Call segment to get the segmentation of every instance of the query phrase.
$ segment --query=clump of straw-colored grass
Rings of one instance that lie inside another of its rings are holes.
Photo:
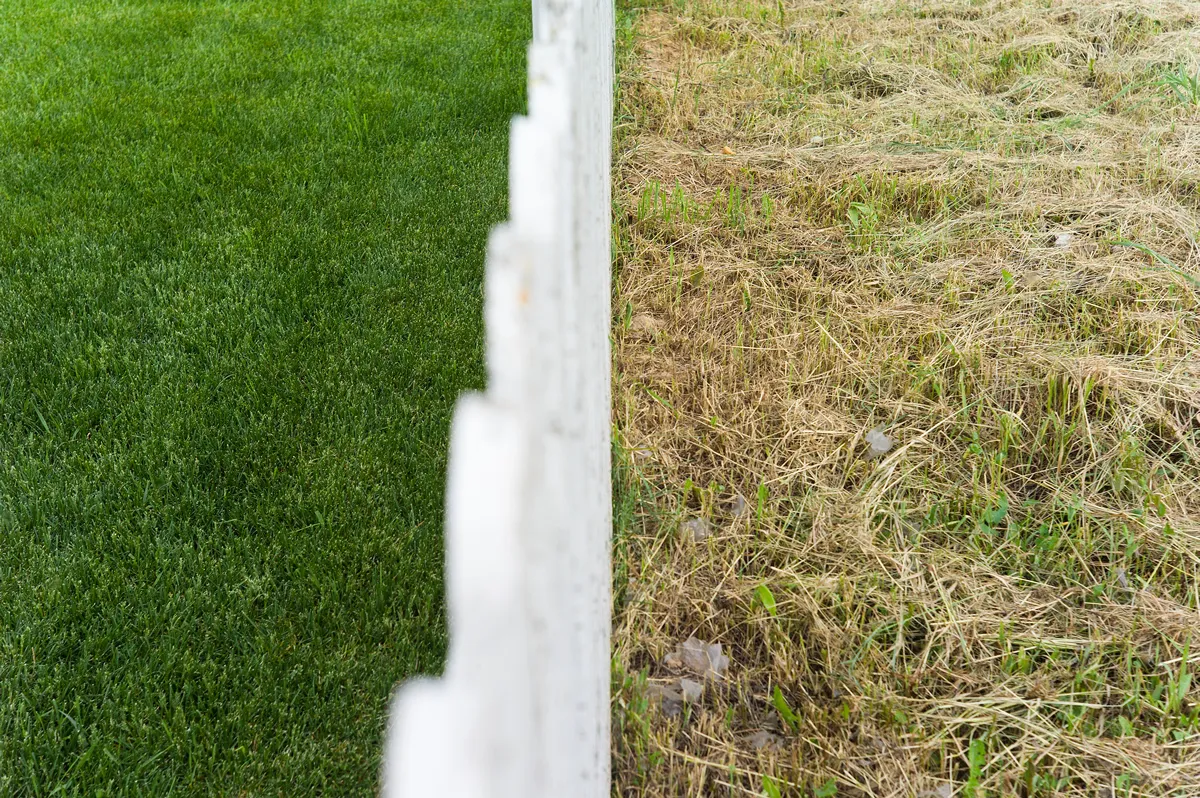
[[[857,2],[696,0],[627,11],[620,85],[616,180],[618,277],[614,403],[621,458],[616,555],[614,762],[619,795],[1058,796],[1200,796],[1200,706],[1190,680],[1200,656],[1200,354],[1200,107],[1186,103],[1163,76],[1194,74],[1200,46],[1200,2]],[[675,678],[663,658],[689,636],[721,642],[733,660],[727,675],[677,715],[655,705],[649,685]],[[685,523],[699,517],[712,533],[697,540]]]

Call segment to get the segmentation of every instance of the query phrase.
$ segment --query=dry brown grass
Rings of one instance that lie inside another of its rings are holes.
[[[1161,85],[1161,75],[1200,66],[1200,2],[1105,1],[759,2],[696,0],[626,12],[616,175],[619,282],[615,336],[615,416],[625,456],[616,561],[614,759],[617,795],[1019,796],[1200,796],[1200,701],[1189,679],[1200,658],[1200,431],[1200,112]],[[722,642],[732,659],[728,678],[673,718],[649,701],[647,687],[673,678],[663,658],[689,635]],[[864,433],[881,425],[897,446],[884,456],[867,460]],[[698,543],[680,527],[693,517],[708,519],[714,535]]]

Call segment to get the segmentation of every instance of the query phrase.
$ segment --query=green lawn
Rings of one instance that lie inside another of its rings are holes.
[[[506,214],[507,121],[523,108],[524,44],[530,36],[527,0],[452,3],[447,0],[0,0],[0,795],[369,795],[374,793],[387,698],[398,679],[439,669],[443,653],[441,507],[450,411],[458,392],[483,385],[481,285],[486,230]]]

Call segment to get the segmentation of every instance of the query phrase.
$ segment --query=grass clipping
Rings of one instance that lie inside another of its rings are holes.
[[[1200,14],[1198,2],[701,2],[626,10],[620,83],[616,176],[618,280],[614,408],[621,446],[614,621],[614,792],[627,796],[1200,796],[1200,698],[1191,676],[1200,665],[1200,128]],[[722,643],[730,666],[667,710],[655,695],[678,688],[670,654],[688,638]]]

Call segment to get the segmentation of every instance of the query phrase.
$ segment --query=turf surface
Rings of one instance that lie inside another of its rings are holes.
[[[524,42],[529,38],[527,2],[428,2],[0,0],[0,795],[369,795],[375,788],[386,700],[397,679],[439,669],[445,642],[441,600],[441,501],[450,410],[459,391],[482,385],[481,276],[486,231],[505,214],[506,121],[523,106]]]

